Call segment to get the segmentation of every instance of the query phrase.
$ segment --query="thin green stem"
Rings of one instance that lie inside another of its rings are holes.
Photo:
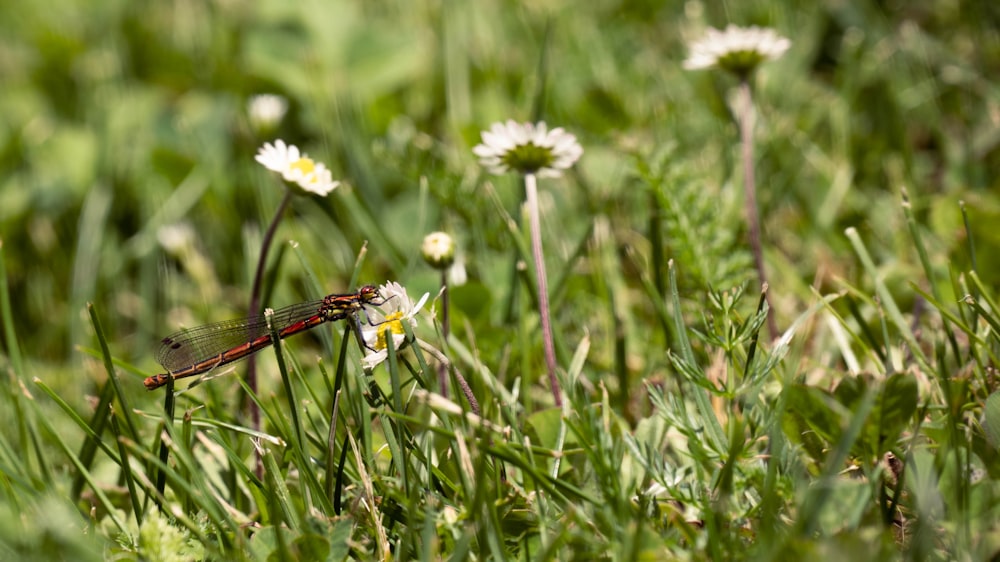
[[[292,190],[286,186],[285,193],[271,222],[261,242],[261,247],[253,282],[248,310],[248,315],[252,317],[258,314],[261,305],[260,299],[263,277],[266,266],[268,252],[273,240],[279,222],[290,202],[293,195]],[[253,394],[257,395],[256,357],[252,355],[248,358],[247,371],[247,383]],[[252,430],[260,431],[260,411],[255,401],[251,400],[248,405]],[[263,478],[263,466],[258,452],[257,459],[257,478]]]
[[[528,206],[530,233],[533,258],[535,263],[544,351],[550,385],[554,400],[554,404],[558,407],[562,406],[561,392],[557,377],[557,366],[551,326],[546,274],[542,247],[536,175],[529,173],[524,175],[527,208]]]
[[[736,105],[736,111],[740,132],[744,176],[745,212],[747,217],[750,242],[759,281],[762,290],[768,285],[766,275],[762,248],[759,209],[757,203],[755,183],[753,135],[754,117],[751,87],[748,78],[744,77],[740,81]],[[774,311],[769,294],[765,292],[764,294],[769,310],[767,317],[768,329],[772,338],[776,338],[779,334],[774,317]]]

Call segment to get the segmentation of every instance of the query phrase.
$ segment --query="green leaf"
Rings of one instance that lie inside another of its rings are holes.
[[[309,533],[298,537],[292,542],[292,551],[298,560],[328,560],[331,552],[330,544],[326,537],[318,534]]]
[[[842,430],[844,417],[834,409],[836,401],[823,390],[803,384],[788,386],[788,413],[783,423],[785,431],[793,441],[801,443],[807,450],[814,461],[821,462],[825,456],[824,451],[829,448],[830,444],[836,442]]]
[[[1000,448],[1000,390],[992,394],[987,398],[984,409],[984,414],[983,427],[985,431],[987,439],[992,446],[996,448]]]
[[[354,525],[354,519],[345,518],[331,523],[331,528],[327,534],[329,538],[331,547],[327,559],[331,561],[347,559],[350,553],[350,548],[349,541]]]
[[[536,412],[528,417],[525,424],[525,434],[531,438],[533,444],[550,449],[555,449],[558,444],[560,434],[561,418],[561,408],[553,407]]]
[[[890,376],[885,382],[880,405],[881,422],[880,433],[884,442],[893,442],[903,429],[910,421],[917,409],[918,393],[917,384],[913,376],[903,373],[898,373]]]
[[[868,383],[868,378],[863,375],[859,376],[847,376],[841,379],[834,391],[834,395],[841,404],[850,409],[858,403],[867,391]]]

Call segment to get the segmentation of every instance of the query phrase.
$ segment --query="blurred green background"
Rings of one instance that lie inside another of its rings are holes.
[[[970,207],[981,275],[989,283],[1000,274],[997,181],[1000,158],[1000,8],[996,2],[918,1],[799,2],[545,1],[457,0],[254,2],[236,0],[156,2],[59,0],[45,3],[5,2],[0,6],[0,228],[20,346],[41,378],[86,386],[96,370],[81,376],[79,346],[93,346],[84,303],[95,302],[118,357],[151,371],[157,338],[175,328],[242,314],[261,235],[281,196],[280,183],[252,160],[261,143],[280,137],[327,164],[346,184],[326,198],[297,198],[278,231],[278,243],[295,239],[329,292],[346,290],[362,242],[370,242],[360,281],[398,280],[418,290],[434,290],[433,275],[419,260],[419,239],[439,228],[456,234],[466,254],[473,290],[489,295],[491,310],[466,312],[488,325],[502,314],[491,281],[508,275],[510,241],[470,150],[482,129],[500,119],[543,120],[576,133],[586,151],[574,181],[546,184],[546,243],[553,261],[565,260],[588,231],[594,216],[606,216],[615,245],[648,252],[646,194],[637,181],[636,158],[657,162],[673,184],[716,198],[694,237],[666,240],[682,274],[709,282],[752,280],[741,241],[738,185],[728,185],[736,164],[735,128],[726,103],[733,81],[720,73],[682,71],[687,43],[709,26],[767,24],[793,40],[785,58],[767,65],[756,81],[759,197],[780,315],[794,315],[807,284],[855,275],[842,229],[855,225],[877,250],[879,263],[896,263],[904,237],[898,190],[906,185],[934,246],[961,268],[968,266],[957,203],[963,199]],[[279,249],[271,258],[283,260],[267,302],[278,306],[311,297],[302,267]],[[257,93],[278,93],[290,101],[289,113],[274,132],[255,131],[246,118],[246,100]],[[700,244],[736,256],[731,267],[695,264]],[[493,179],[500,202],[513,210],[520,194],[513,178]],[[179,251],[163,245],[181,224],[192,240]],[[889,269],[890,283],[907,284],[913,261]]]

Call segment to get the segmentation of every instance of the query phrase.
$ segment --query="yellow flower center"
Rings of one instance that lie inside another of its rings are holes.
[[[313,160],[309,158],[301,158],[294,162],[290,164],[290,168],[300,170],[303,174],[303,176],[307,176],[315,171],[315,164]]]
[[[403,335],[405,332],[401,321],[404,316],[402,312],[398,311],[387,315],[384,322],[379,326],[377,334],[377,339],[375,347],[376,350],[383,350],[387,348],[386,338],[388,333],[396,335]]]

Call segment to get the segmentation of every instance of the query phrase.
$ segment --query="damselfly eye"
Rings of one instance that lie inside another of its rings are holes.
[[[360,290],[361,299],[367,303],[371,302],[377,299],[379,297],[377,288],[373,285],[364,285]]]

